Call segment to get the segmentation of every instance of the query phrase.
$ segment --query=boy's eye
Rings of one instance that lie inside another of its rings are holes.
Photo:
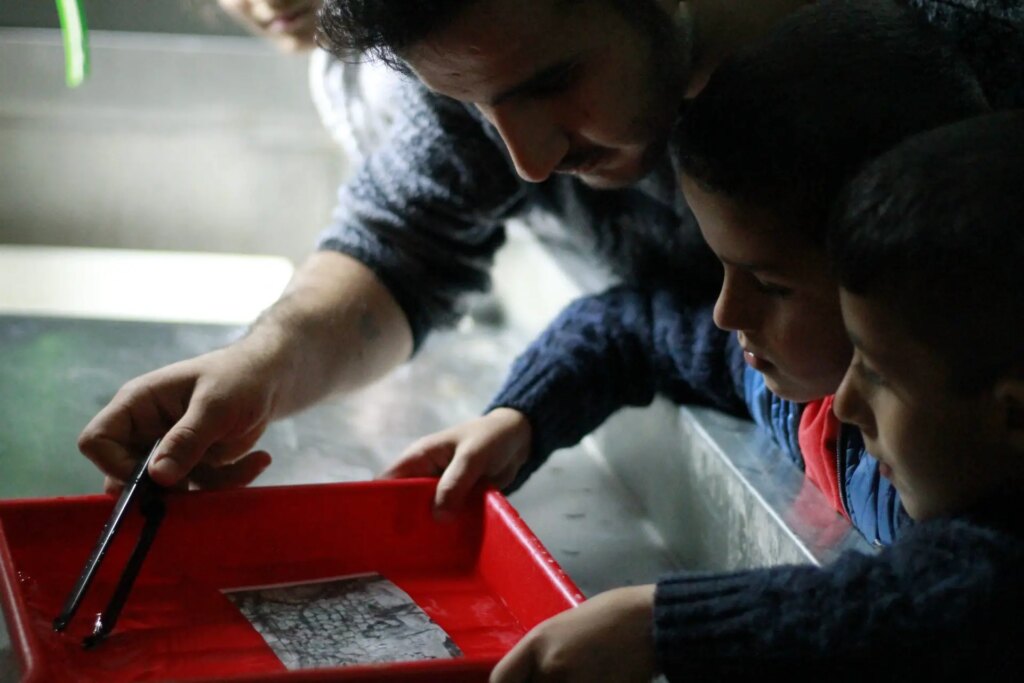
[[[861,377],[870,384],[877,386],[885,386],[886,383],[884,378],[864,364],[861,360],[857,360],[855,364],[855,368]]]

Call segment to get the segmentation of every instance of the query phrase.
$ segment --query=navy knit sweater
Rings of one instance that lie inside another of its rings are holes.
[[[1018,495],[994,499],[968,515],[917,524],[877,556],[847,552],[829,567],[786,566],[725,574],[681,574],[663,579],[656,588],[654,636],[659,664],[669,680],[761,680],[773,674],[834,680],[1008,680],[1024,670],[1024,520],[1019,512]]]

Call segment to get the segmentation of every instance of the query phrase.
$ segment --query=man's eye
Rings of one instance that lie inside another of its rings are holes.
[[[792,294],[792,289],[764,281],[756,277],[753,278],[756,289],[760,292],[769,296],[784,297]]]
[[[569,88],[578,75],[579,69],[579,63],[573,63],[562,68],[551,74],[543,80],[535,84],[531,89],[531,94],[535,96],[542,97],[558,94]]]

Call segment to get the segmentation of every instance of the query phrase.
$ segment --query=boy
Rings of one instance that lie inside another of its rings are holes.
[[[825,673],[830,678],[1001,680],[1020,673],[1024,632],[1024,524],[1018,502],[1024,491],[1024,344],[1016,325],[1024,314],[1024,236],[1020,229],[1024,211],[1024,112],[984,116],[917,135],[871,164],[853,181],[837,205],[829,232],[830,256],[841,287],[842,315],[856,352],[835,399],[838,416],[859,426],[916,523],[895,544],[872,557],[849,552],[830,567],[790,566],[719,575],[682,575],[663,579],[658,585],[612,590],[538,626],[495,668],[491,682],[562,680],[648,680],[657,669],[674,681],[710,674],[761,678],[772,673]]]
[[[487,476],[500,486],[522,482],[556,448],[573,444],[621,406],[647,404],[659,390],[678,402],[707,404],[737,414],[750,414],[871,542],[891,543],[904,516],[893,487],[877,477],[877,462],[866,455],[856,429],[841,429],[831,414],[831,399],[852,353],[841,323],[837,286],[828,272],[823,235],[830,205],[841,187],[864,162],[913,133],[987,109],[976,80],[949,47],[907,11],[888,3],[822,2],[796,12],[766,39],[720,67],[702,92],[685,110],[674,145],[684,177],[683,190],[709,245],[724,264],[724,284],[715,308],[697,307],[675,292],[620,289],[580,300],[568,308],[514,365],[509,379],[484,417],[418,441],[387,474],[407,477],[443,473],[436,498],[440,510],[457,503],[478,480]]]

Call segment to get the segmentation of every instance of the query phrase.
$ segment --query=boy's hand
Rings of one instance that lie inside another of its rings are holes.
[[[551,618],[534,628],[500,661],[491,674],[490,683],[540,683],[548,681],[563,683],[620,682],[649,682],[656,674],[653,627],[654,584],[612,590],[598,595],[575,608]]]
[[[381,478],[431,477],[441,475],[435,494],[435,508],[440,512],[449,512],[459,509],[468,494],[480,480],[486,478],[499,488],[503,488],[512,482],[516,474],[529,455],[532,433],[531,425],[524,414],[509,408],[496,408],[484,416],[425,437],[412,444],[395,463],[382,474]]]

